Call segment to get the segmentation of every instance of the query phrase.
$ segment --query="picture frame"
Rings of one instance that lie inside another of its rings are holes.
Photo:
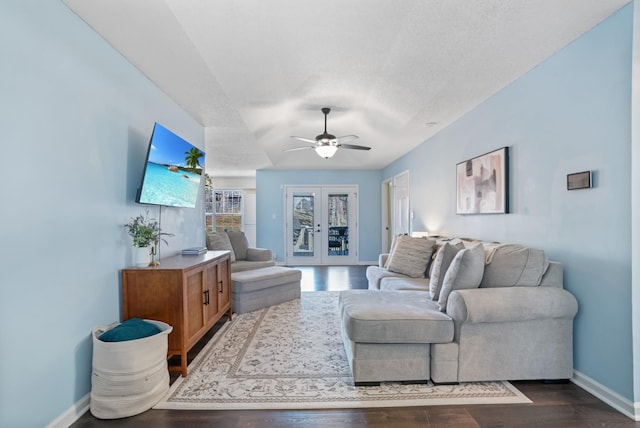
[[[509,213],[509,188],[508,184],[509,172],[509,147],[504,147],[456,164],[456,214],[466,215],[471,214],[504,214]]]
[[[575,173],[567,174],[567,190],[587,189],[592,187],[592,182],[591,171],[584,171]]]

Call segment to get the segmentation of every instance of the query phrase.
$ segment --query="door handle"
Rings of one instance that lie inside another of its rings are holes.
[[[223,282],[221,279],[219,282],[219,293],[223,293]]]

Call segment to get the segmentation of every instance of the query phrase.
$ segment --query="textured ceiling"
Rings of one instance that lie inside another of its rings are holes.
[[[313,1],[289,0],[63,0],[67,5],[168,95],[205,126],[206,169],[212,176],[252,176],[256,169],[374,169],[384,167],[448,125],[609,16],[630,0],[335,0]],[[324,131],[321,107],[332,107],[327,130],[337,136],[356,133],[361,138],[353,143],[372,147],[371,151],[340,150],[332,159],[321,159],[312,149],[284,153],[283,150],[305,145],[288,137],[295,135],[312,138]]]

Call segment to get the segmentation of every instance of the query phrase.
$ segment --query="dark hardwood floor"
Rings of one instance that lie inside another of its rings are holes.
[[[511,382],[534,403],[527,404],[479,405],[414,407],[288,411],[282,410],[234,410],[218,411],[150,410],[133,417],[114,420],[98,420],[87,411],[72,427],[214,427],[218,428],[259,427],[444,427],[556,427],[560,428],[585,427],[640,427],[640,422],[635,422],[572,383],[559,384],[528,382]],[[329,291],[347,289],[366,289],[365,266],[304,266],[296,268],[303,270],[302,291]],[[226,320],[222,319],[190,352],[188,357],[189,361],[196,355]],[[171,383],[177,378],[178,374],[172,372]]]

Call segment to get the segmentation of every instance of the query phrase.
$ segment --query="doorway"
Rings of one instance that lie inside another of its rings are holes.
[[[409,172],[407,171],[397,175],[393,179],[393,194],[392,192],[393,208],[392,212],[393,214],[393,235],[404,234],[410,234],[410,201]]]
[[[382,253],[387,253],[390,248],[393,236],[400,234],[410,234],[411,230],[410,192],[409,181],[409,172],[406,171],[382,182],[381,186],[382,216],[381,233]]]
[[[358,264],[358,186],[285,186],[285,215],[285,263],[292,265],[298,264],[315,265],[337,265]]]

